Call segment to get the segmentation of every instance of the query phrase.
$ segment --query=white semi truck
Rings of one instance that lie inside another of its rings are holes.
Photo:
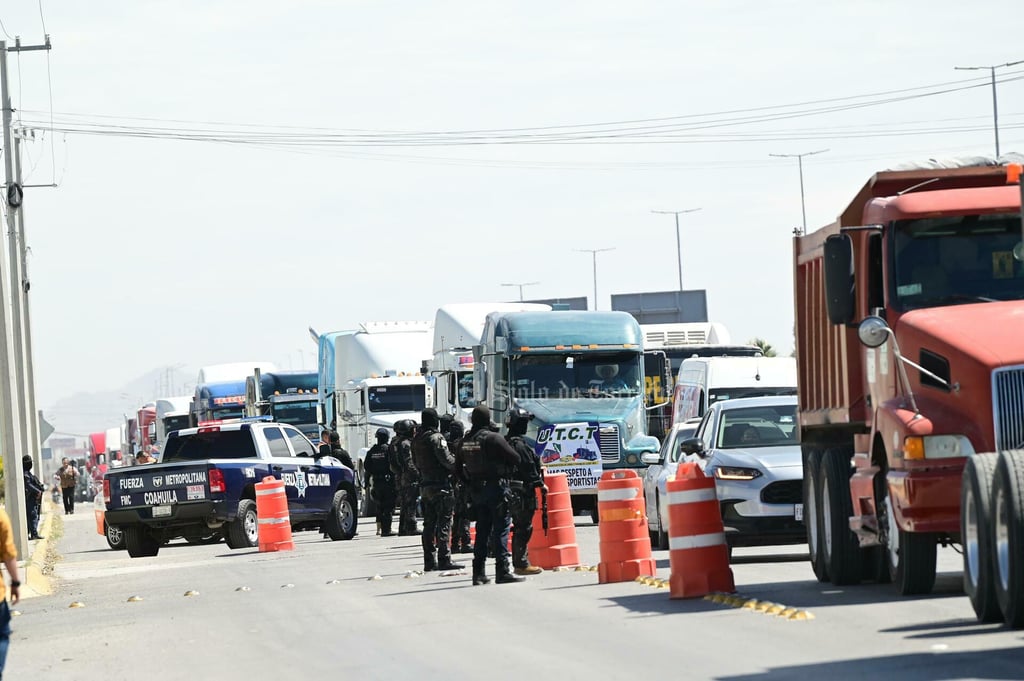
[[[433,349],[429,372],[435,383],[436,408],[439,414],[449,414],[461,421],[468,429],[471,411],[476,404],[473,389],[473,377],[474,361],[472,347],[479,344],[488,313],[494,312],[539,311],[552,309],[549,305],[525,303],[466,303],[444,305],[436,311],[433,329]]]
[[[161,398],[156,400],[156,411],[155,432],[153,440],[158,452],[162,450],[168,433],[181,429],[190,427],[190,405],[192,401],[192,396],[187,395]]]
[[[364,480],[363,463],[367,451],[375,442],[375,432],[382,427],[393,433],[394,423],[405,418],[419,422],[422,409],[433,403],[433,396],[422,369],[430,355],[431,341],[431,323],[423,321],[364,322],[356,329],[315,335],[318,343],[318,392],[325,425],[336,427],[341,439],[341,444],[351,455],[356,466],[357,481]],[[364,514],[370,514],[374,510],[364,503]]]

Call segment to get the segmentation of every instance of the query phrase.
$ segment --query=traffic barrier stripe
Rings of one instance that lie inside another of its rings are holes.
[[[669,505],[684,504],[711,501],[717,501],[717,496],[715,488],[707,488],[673,492],[669,492],[666,496],[666,503]]]
[[[633,520],[639,519],[644,517],[642,512],[637,509],[611,509],[609,510],[599,510],[599,517],[600,523]]]
[[[634,487],[632,488],[622,488],[616,489],[598,490],[598,502],[626,501],[638,498],[639,494],[639,489]]]
[[[703,548],[726,544],[725,532],[719,532],[709,534],[674,537],[670,537],[669,542],[669,551]]]
[[[276,517],[274,518],[258,518],[258,524],[281,524],[290,522],[290,519],[287,517]]]

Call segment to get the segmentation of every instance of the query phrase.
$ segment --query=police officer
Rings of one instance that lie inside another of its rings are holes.
[[[416,424],[412,419],[403,419],[395,423],[395,435],[389,446],[389,462],[396,481],[400,516],[398,530],[399,536],[410,536],[419,535],[416,522],[416,509],[419,492],[419,473],[415,466],[412,454],[411,442]]]
[[[519,460],[516,466],[511,472],[510,485],[511,493],[509,504],[513,526],[512,543],[512,564],[517,575],[530,575],[542,572],[541,568],[530,564],[528,557],[528,544],[533,532],[533,519],[537,507],[536,490],[542,488],[547,491],[543,481],[541,461],[535,451],[524,439],[528,423],[533,417],[532,413],[520,408],[512,408],[509,413],[506,423],[507,429],[506,440],[518,455]]]
[[[474,548],[473,569],[473,585],[485,584],[490,581],[485,573],[488,539],[495,545],[496,579],[497,583],[511,583],[524,581],[524,577],[516,577],[510,570],[508,548],[509,527],[511,521],[507,501],[509,493],[509,471],[519,463],[519,456],[500,435],[491,430],[490,411],[485,405],[478,405],[473,410],[471,417],[471,430],[462,440],[456,454],[456,469],[467,483],[477,522],[477,540]]]
[[[377,442],[367,451],[364,462],[364,469],[367,475],[369,488],[369,494],[376,506],[376,514],[378,533],[382,536],[392,536],[392,522],[396,498],[395,479],[391,469],[388,454],[388,444],[389,434],[387,429],[379,428],[375,435]]]
[[[340,435],[337,431],[332,429],[329,434],[330,455],[340,461],[350,469],[355,470],[354,463],[349,453],[340,445]]]
[[[449,477],[454,467],[455,460],[448,448],[445,438],[439,431],[440,422],[436,411],[432,407],[421,411],[421,428],[412,441],[413,458],[420,475],[420,496],[422,503],[424,521],[422,539],[424,562],[424,571],[462,569],[462,565],[453,563],[451,559],[450,538],[454,500]]]
[[[455,505],[453,513],[452,530],[452,553],[471,553],[473,549],[470,531],[471,523],[469,515],[469,506],[470,502],[467,485],[457,475],[453,475],[453,493]],[[464,428],[461,421],[453,420],[449,426],[446,436],[451,451],[456,451],[464,435]]]

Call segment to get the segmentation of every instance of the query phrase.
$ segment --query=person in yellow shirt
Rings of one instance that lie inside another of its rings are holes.
[[[8,603],[4,581],[0,577],[0,679],[4,668],[9,645],[11,613],[10,606],[18,603],[20,599],[20,585],[17,558],[17,550],[14,543],[11,521],[5,510],[0,509],[0,558],[6,567],[10,577],[10,604]]]

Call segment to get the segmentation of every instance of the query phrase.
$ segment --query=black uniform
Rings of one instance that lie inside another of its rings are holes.
[[[461,442],[456,455],[456,468],[459,474],[467,483],[477,523],[477,540],[474,548],[473,569],[473,584],[485,584],[490,581],[485,574],[488,540],[495,544],[496,574],[498,583],[518,582],[523,580],[512,575],[509,564],[508,543],[510,520],[507,500],[509,495],[509,472],[519,462],[519,456],[500,435],[490,430],[490,413],[486,406],[476,406],[472,414],[472,429]]]
[[[453,487],[454,507],[452,523],[452,532],[451,549],[452,553],[471,553],[473,549],[470,531],[471,525],[469,514],[469,508],[470,502],[467,485],[456,474],[453,478]],[[453,420],[446,435],[450,451],[456,451],[464,434],[463,423]]]
[[[419,492],[419,474],[413,461],[411,443],[413,421],[395,423],[396,433],[389,446],[389,461],[396,480],[400,516],[398,530],[400,536],[419,535],[416,522],[416,509]]]
[[[25,499],[27,514],[27,524],[29,539],[44,539],[38,533],[38,528],[40,516],[40,509],[45,486],[31,471],[33,463],[31,455],[23,455],[23,479],[25,491]]]
[[[329,435],[330,451],[330,455],[338,460],[350,469],[355,470],[354,462],[349,453],[340,445],[340,434],[336,431],[331,431]]]
[[[383,536],[390,536],[392,532],[392,522],[396,498],[395,478],[391,470],[387,446],[388,434],[386,430],[382,429],[377,432],[377,443],[368,450],[364,462],[364,469],[367,475],[368,491],[370,497],[376,505],[376,516],[379,533]]]
[[[420,496],[423,508],[424,521],[422,539],[425,571],[458,569],[462,568],[451,561],[450,536],[454,501],[449,477],[454,467],[455,461],[444,438],[438,431],[438,416],[432,408],[422,410],[421,429],[412,442],[413,459],[420,474]]]
[[[536,490],[543,485],[542,468],[541,461],[534,450],[522,436],[525,429],[525,422],[522,427],[523,432],[517,432],[511,427],[506,439],[519,456],[518,463],[512,472],[510,481],[511,495],[509,504],[513,524],[512,545],[512,564],[518,573],[535,574],[541,570],[530,565],[528,557],[528,544],[533,532],[533,521],[537,506]]]

